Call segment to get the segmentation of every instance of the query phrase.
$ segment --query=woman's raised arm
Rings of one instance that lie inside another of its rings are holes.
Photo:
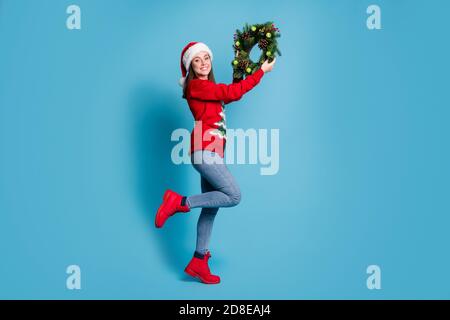
[[[255,73],[246,77],[247,78],[236,83],[228,84],[214,84],[213,82],[206,80],[194,80],[189,83],[188,94],[190,97],[203,100],[222,101],[226,104],[241,99],[243,95],[256,86],[260,81],[264,74],[263,69],[258,69]]]

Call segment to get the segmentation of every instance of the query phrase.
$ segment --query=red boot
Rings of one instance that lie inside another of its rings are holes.
[[[216,284],[220,283],[220,277],[216,275],[211,274],[208,264],[208,259],[212,256],[208,250],[202,259],[194,256],[186,267],[184,271],[191,276],[197,278],[202,282],[208,284]]]
[[[181,205],[182,196],[179,194],[171,190],[166,190],[163,197],[163,202],[158,209],[155,219],[155,226],[158,228],[162,228],[166,220],[171,216],[178,212],[189,212],[190,208],[186,205]]]

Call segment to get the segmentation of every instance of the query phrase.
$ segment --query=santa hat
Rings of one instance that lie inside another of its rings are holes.
[[[186,45],[182,51],[181,56],[181,63],[182,79],[181,77],[179,81],[179,85],[183,87],[189,70],[190,65],[193,59],[199,52],[204,51],[208,52],[211,61],[213,60],[213,56],[212,52],[206,44],[199,42],[191,42],[187,45]]]

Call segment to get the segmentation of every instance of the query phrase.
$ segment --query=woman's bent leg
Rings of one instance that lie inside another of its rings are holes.
[[[214,152],[202,150],[204,151],[197,151],[192,154],[192,160],[194,168],[200,173],[201,177],[205,179],[209,183],[214,190],[200,194],[187,197],[186,202],[190,209],[198,207],[206,208],[229,207],[237,205],[240,201],[241,195],[239,187],[236,181],[229,171],[221,157]]]

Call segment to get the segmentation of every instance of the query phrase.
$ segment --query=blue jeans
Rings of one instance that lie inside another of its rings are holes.
[[[229,171],[224,162],[224,159],[214,152],[206,150],[200,150],[192,153],[191,158],[192,166],[201,174],[201,188],[202,194],[195,195],[187,197],[186,204],[191,208],[201,207],[202,208],[197,225],[197,238],[196,251],[203,254],[208,250],[209,243],[213,225],[214,219],[218,211],[219,207],[231,207],[239,204],[241,197],[240,189],[236,181]]]

